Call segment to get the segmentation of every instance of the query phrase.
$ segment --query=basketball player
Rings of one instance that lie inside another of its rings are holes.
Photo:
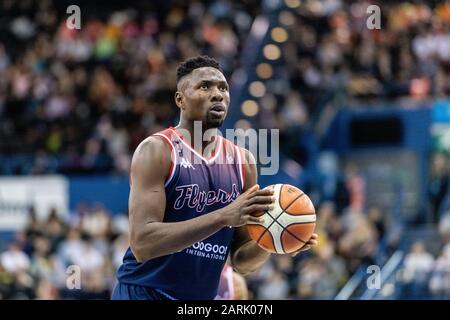
[[[124,256],[123,263],[118,271],[118,283],[113,291],[112,299],[146,299],[150,300],[171,299],[212,299],[216,297],[221,272],[229,254],[233,269],[244,275],[256,271],[271,255],[259,247],[249,236],[245,228],[246,223],[258,223],[260,218],[250,216],[253,212],[270,210],[275,199],[271,189],[258,189],[255,160],[248,151],[217,135],[217,130],[224,121],[230,101],[228,84],[217,61],[204,55],[184,61],[177,69],[177,90],[175,94],[175,103],[180,109],[180,121],[177,127],[170,127],[145,139],[137,148],[132,159],[130,178],[131,187],[129,200],[130,246]],[[182,134],[188,132],[192,138],[195,121],[200,121],[204,130],[212,129],[215,133],[210,141],[205,142],[196,149]],[[316,234],[304,247],[304,251],[316,244]]]

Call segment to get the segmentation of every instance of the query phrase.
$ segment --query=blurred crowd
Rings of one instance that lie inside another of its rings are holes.
[[[439,232],[441,243],[438,249],[434,253],[431,247],[432,244],[422,240],[414,242],[406,256],[399,283],[398,293],[400,298],[405,299],[450,299],[450,211],[447,211],[439,224]]]
[[[123,215],[112,216],[101,205],[80,205],[76,211],[71,213],[71,218],[67,221],[63,220],[57,212],[53,210],[43,222],[38,219],[33,209],[30,210],[27,226],[15,234],[12,240],[2,244],[0,248],[0,299],[109,299],[111,290],[116,281],[115,272],[118,267],[129,244],[128,235],[128,218]]]
[[[280,27],[287,28],[289,36],[286,41],[279,43],[283,62],[275,67],[271,76],[265,80],[266,88],[265,93],[258,101],[262,109],[257,116],[260,127],[279,128],[284,143],[280,146],[281,150],[305,168],[313,161],[310,145],[319,142],[329,118],[340,107],[365,108],[377,108],[394,105],[409,108],[422,105],[430,99],[449,97],[450,90],[450,3],[443,1],[344,1],[340,0],[320,1],[293,1],[285,1],[296,9],[280,13],[277,19]],[[369,15],[365,9],[370,5],[378,5],[380,9],[380,29],[369,30],[367,24]]]
[[[301,6],[292,29],[292,41],[287,41],[283,50],[290,74],[291,88],[298,88],[311,114],[314,107],[320,105],[319,101],[323,96],[337,91],[344,92],[346,104],[351,104],[352,98],[376,98],[378,102],[398,97],[411,97],[415,98],[448,96],[450,92],[450,44],[450,5],[442,1],[415,1],[411,2],[395,1],[336,1],[323,1],[321,6],[314,1],[305,1],[305,5]],[[369,5],[378,5],[380,9],[380,29],[369,30],[366,9]]]
[[[143,137],[177,122],[178,113],[173,101],[176,65],[182,60],[200,54],[208,54],[219,60],[229,80],[235,70],[245,70],[245,65],[256,61],[244,61],[241,55],[255,18],[261,14],[262,1],[254,0],[238,1],[134,1],[132,7],[117,1],[78,2],[81,9],[81,29],[68,29],[66,25],[68,1],[7,0],[0,2],[0,117],[0,174],[81,173],[128,173],[131,154]],[[324,108],[352,104],[355,99],[379,99],[440,97],[450,94],[450,35],[449,31],[450,5],[442,1],[389,2],[377,1],[381,9],[381,30],[368,30],[366,24],[368,2],[336,0],[322,1],[299,1],[291,0],[281,5],[276,25],[284,28],[288,35],[280,45],[281,51],[280,60],[273,72],[265,73],[266,88],[259,101],[262,110],[255,117],[261,127],[278,127],[285,141],[299,141],[294,149],[290,143],[283,144],[281,151],[290,152],[291,157],[303,166],[309,161],[308,145],[315,142],[308,129],[314,127]]]
[[[109,299],[111,290],[116,282],[115,273],[129,244],[128,233],[128,219],[126,215],[112,215],[99,205],[79,205],[66,221],[53,209],[43,222],[37,218],[32,208],[29,212],[27,227],[15,233],[10,241],[0,243],[0,299]],[[294,258],[288,255],[274,255],[263,268],[246,279],[250,290],[250,299],[332,299],[354,271],[362,264],[374,264],[378,243],[385,233],[385,225],[381,211],[375,206],[366,213],[350,205],[343,213],[337,212],[333,202],[325,202],[319,207],[316,231],[319,235],[319,246],[311,252],[301,254]]]
[[[174,124],[179,113],[173,102],[173,95],[176,90],[176,67],[181,61],[199,54],[209,54],[220,61],[227,76],[236,68],[240,47],[258,10],[258,1],[249,1],[241,4],[224,2],[135,1],[132,8],[118,1],[99,1],[94,4],[80,0],[82,25],[80,30],[67,28],[66,2],[26,0],[21,2],[7,0],[0,3],[0,16],[3,28],[0,33],[0,113],[2,120],[0,126],[0,154],[4,156],[0,166],[0,174],[85,173],[127,173],[130,165],[130,155],[141,141],[150,134]]]

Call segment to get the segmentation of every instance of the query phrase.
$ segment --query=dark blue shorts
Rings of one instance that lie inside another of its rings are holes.
[[[115,287],[112,293],[111,300],[176,300],[176,299],[167,294],[160,290],[152,288],[118,282]]]

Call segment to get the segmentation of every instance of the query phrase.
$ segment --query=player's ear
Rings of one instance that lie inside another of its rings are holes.
[[[175,94],[175,100],[176,104],[179,108],[184,110],[184,96],[182,92],[178,91],[176,91]]]

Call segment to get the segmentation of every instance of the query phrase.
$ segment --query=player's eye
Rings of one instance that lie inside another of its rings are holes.
[[[205,90],[209,88],[208,84],[202,84],[200,88],[203,90]]]
[[[228,91],[228,88],[224,86],[219,88],[221,89],[220,90],[224,92]]]

